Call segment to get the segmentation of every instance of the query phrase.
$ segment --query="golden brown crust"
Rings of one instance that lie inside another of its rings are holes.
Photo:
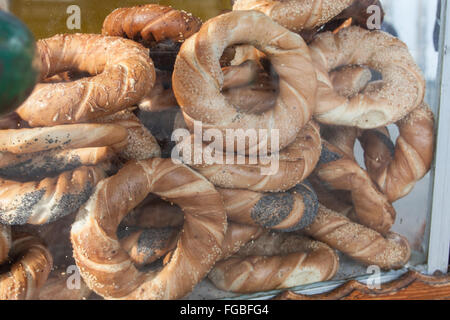
[[[220,195],[206,179],[184,166],[175,164],[169,159],[151,159],[146,161],[130,162],[121,169],[118,174],[100,183],[91,198],[80,210],[76,220],[72,227],[71,238],[74,250],[74,257],[84,280],[93,291],[107,299],[174,299],[184,297],[207,274],[221,253],[221,247],[226,229],[226,216]],[[127,253],[122,249],[115,233],[120,221],[135,207],[146,198],[150,192],[178,205],[185,211],[185,222],[177,246],[170,259],[160,272],[142,274],[134,267]]]
[[[425,91],[425,81],[419,68],[414,61],[405,44],[396,38],[381,31],[370,31],[357,27],[348,27],[335,34],[328,32],[319,34],[310,46],[311,53],[318,73],[317,76],[319,80],[317,95],[318,99],[315,117],[320,123],[358,127],[362,129],[369,129],[384,126],[395,122],[403,118],[422,103]],[[383,79],[382,87],[371,90],[367,90],[349,99],[339,95],[335,91],[329,77],[328,72],[345,65],[363,65],[381,72]]]
[[[325,207],[320,204],[318,215],[313,224],[305,229],[305,233],[313,238],[325,243],[354,259],[366,265],[376,265],[383,269],[398,269],[403,267],[409,260],[411,253],[410,247],[408,241],[403,237],[394,233],[390,233],[385,237],[373,230],[351,221],[344,216]]]
[[[184,115],[187,126],[192,130],[194,121],[201,121],[205,130],[211,128],[221,130],[225,138],[230,132],[225,129],[266,129],[268,134],[267,138],[258,139],[254,145],[247,144],[235,151],[239,153],[254,154],[262,147],[268,146],[270,152],[272,129],[277,129],[279,136],[279,146],[280,150],[292,143],[301,129],[311,119],[316,95],[316,76],[307,45],[301,37],[280,26],[263,14],[255,11],[233,11],[210,20],[202,26],[201,30],[183,44],[175,64],[173,79],[173,86],[175,95]],[[262,114],[257,115],[238,111],[230,104],[221,92],[224,80],[219,60],[225,48],[237,43],[241,44],[250,43],[266,53],[280,79],[280,93],[278,97],[276,107]],[[293,70],[302,70],[294,73]]]
[[[39,83],[31,95],[17,111],[20,116],[32,126],[50,126],[61,124],[84,122],[128,108],[139,102],[154,84],[156,75],[153,64],[148,55],[148,50],[133,41],[116,37],[109,37],[92,34],[73,34],[69,35],[57,35],[51,38],[38,41],[38,49],[42,62],[41,79],[69,70],[76,70],[89,73],[93,77],[86,77],[75,81],[59,83]],[[95,57],[95,59],[85,59],[79,57]]]
[[[434,157],[435,135],[434,116],[428,105],[423,104],[416,109],[396,124],[399,128],[400,136],[397,141],[395,148],[386,129],[382,129],[364,131],[360,139],[365,152],[365,163],[369,174],[392,203],[406,196],[414,187],[417,181],[423,178],[430,169]]]
[[[13,262],[9,272],[0,275],[0,300],[27,300],[36,299],[40,289],[45,283],[52,268],[52,256],[38,238],[24,234],[15,234],[13,238],[12,248],[9,255]]]
[[[271,164],[263,164],[260,159],[258,164],[252,164],[249,158],[245,158],[245,164],[239,164],[236,158],[232,165],[226,164],[226,154],[219,154],[218,150],[215,151],[218,158],[223,157],[222,164],[206,164],[204,160],[203,164],[195,164],[192,158],[189,165],[202,174],[215,185],[222,188],[233,189],[243,189],[261,192],[276,192],[287,191],[303,181],[311,174],[318,162],[321,150],[321,140],[319,127],[315,122],[311,121],[301,131],[293,143],[279,153],[278,169],[274,172],[270,172]],[[177,147],[179,151],[188,150],[192,150],[194,136],[191,136],[181,142]],[[272,175],[264,175],[262,169],[272,173]],[[193,157],[195,153],[191,151],[191,156]],[[205,152],[206,146],[203,149]]]
[[[335,276],[339,266],[339,262],[337,254],[325,244],[294,234],[278,234],[266,233],[257,239],[248,243],[234,256],[216,264],[209,277],[218,288],[223,290],[242,293],[251,293],[286,288],[317,282],[329,280]]]
[[[121,8],[114,10],[111,14],[107,16],[103,24],[102,34],[110,36],[125,36],[130,39],[135,40],[142,41],[150,45],[156,42],[160,42],[169,39],[175,42],[182,42],[194,34],[200,29],[202,22],[190,13],[174,9],[170,7],[153,4],[148,4],[129,8]]]
[[[312,29],[324,24],[336,16],[352,4],[353,0],[238,0],[234,2],[233,10],[255,10],[260,11],[266,14],[278,23],[294,32],[299,32],[306,29]]]

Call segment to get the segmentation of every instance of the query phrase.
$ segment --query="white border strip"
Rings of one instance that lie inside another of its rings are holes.
[[[448,273],[448,263],[450,248],[450,139],[450,46],[450,7],[447,0],[442,0],[440,49],[439,66],[439,72],[437,84],[440,85],[438,100],[437,141],[433,190],[431,224],[428,258],[428,273],[432,274],[436,271],[440,271],[444,273]]]

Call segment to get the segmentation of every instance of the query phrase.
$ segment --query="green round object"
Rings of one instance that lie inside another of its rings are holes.
[[[39,73],[38,68],[34,62],[36,49],[35,41],[34,37],[28,28],[19,20],[13,16],[3,11],[0,11],[0,115],[6,114],[12,111],[22,104],[32,91],[37,81]]]

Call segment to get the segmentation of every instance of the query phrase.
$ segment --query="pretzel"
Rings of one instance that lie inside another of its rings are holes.
[[[209,275],[209,279],[221,290],[243,293],[249,293],[288,288],[311,283],[329,280],[333,278],[339,267],[339,262],[337,254],[330,247],[317,241],[313,241],[301,236],[292,234],[277,234],[267,233],[247,244],[234,256],[223,261],[217,263]]]
[[[261,11],[286,28],[294,32],[299,32],[305,29],[312,29],[326,23],[352,4],[353,0],[238,0],[234,2],[233,10],[254,10]]]
[[[58,148],[67,149],[72,149],[98,147],[110,146],[117,147],[123,146],[126,142],[128,135],[127,130],[120,126],[109,124],[73,124],[71,125],[63,125],[41,128],[0,130],[0,152],[9,152],[15,154],[31,153],[49,150]]]
[[[0,153],[0,176],[4,179],[19,181],[41,180],[47,177],[58,175],[65,171],[70,171],[82,166],[94,166],[106,161],[112,160],[115,156],[114,150],[109,147],[99,147],[95,148],[86,148],[65,150],[58,148],[39,152],[22,154]]]
[[[373,230],[351,221],[346,217],[323,206],[319,205],[318,215],[312,224],[301,232],[311,237],[327,244],[331,247],[336,249],[342,252],[348,256],[366,265],[376,265],[383,269],[400,269],[408,262],[411,254],[410,246],[405,238],[395,233],[390,233],[384,236]]]
[[[45,283],[52,268],[52,257],[46,248],[38,238],[24,234],[14,234],[12,245],[9,255],[12,261],[10,271],[0,275],[0,300],[31,300],[37,298],[40,289]]]
[[[229,220],[240,224],[264,227],[265,228],[285,232],[291,232],[301,230],[310,224],[314,219],[316,215],[318,206],[317,196],[308,183],[304,183],[298,185],[288,192],[280,193],[269,193],[265,194],[252,191],[231,189],[218,189],[222,196],[227,216]]]
[[[316,77],[306,44],[301,37],[280,26],[262,13],[246,11],[234,11],[214,18],[205,23],[200,30],[183,44],[175,64],[173,79],[173,89],[186,121],[187,126],[192,130],[194,121],[201,121],[205,130],[212,128],[221,130],[226,140],[230,134],[228,129],[265,129],[268,134],[264,137],[259,137],[256,142],[237,148],[236,153],[254,154],[265,146],[270,152],[273,133],[271,129],[277,129],[279,134],[279,151],[293,142],[303,126],[310,121],[315,103]],[[223,76],[219,60],[226,47],[237,44],[253,44],[266,54],[280,78],[280,91],[275,108],[259,115],[240,112],[229,103],[221,92],[223,85]]]
[[[145,94],[153,87],[156,77],[153,63],[148,56],[148,50],[133,41],[116,37],[109,37],[92,34],[70,34],[65,35],[57,35],[51,38],[38,41],[37,46],[42,63],[41,80],[62,72],[75,69],[93,75],[75,81],[59,83],[39,83],[29,98],[17,109],[17,113],[33,127],[40,126],[52,126],[61,124],[85,122],[103,116],[109,115],[132,106],[140,101]]]
[[[105,172],[106,168],[100,167],[81,167],[72,171],[65,172],[54,178],[46,178],[40,181],[25,182],[23,183],[10,180],[0,179],[0,223],[11,225],[33,224],[38,225],[52,222],[57,220],[78,210],[84,202],[88,200],[96,184],[106,176]]]
[[[8,254],[11,247],[11,230],[10,226],[0,224],[0,264],[1,264],[6,261],[7,257],[8,259]]]
[[[395,221],[396,214],[395,210],[387,198],[375,185],[369,176],[353,159],[346,157],[344,153],[337,148],[324,141],[321,158],[317,167],[314,173],[320,181],[330,188],[341,190],[351,191],[357,222],[362,224],[383,234],[387,234],[391,228]]]
[[[183,150],[190,150],[189,165],[203,175],[217,187],[231,189],[242,189],[260,192],[276,192],[287,191],[303,181],[312,173],[319,159],[321,150],[321,139],[318,125],[312,121],[304,127],[294,142],[279,153],[279,166],[277,170],[270,175],[264,175],[262,168],[270,172],[270,164],[251,164],[250,158],[245,158],[245,164],[238,164],[238,159],[234,159],[233,164],[227,164],[226,155],[215,150],[217,158],[223,158],[222,164],[207,164],[203,158],[203,164],[195,164],[194,157],[196,153],[191,150],[196,147],[193,142],[195,138],[192,136],[185,138],[177,145],[178,151],[184,159]],[[203,146],[203,154],[206,154],[208,150],[206,146]]]
[[[235,254],[244,246],[248,243],[257,239],[265,233],[264,229],[258,226],[251,226],[247,224],[240,224],[229,221],[227,231],[224,240],[222,244],[222,253],[218,261],[226,260]]]
[[[104,20],[102,32],[104,35],[125,37],[137,41],[150,48],[150,55],[158,68],[171,69],[173,65],[181,43],[194,34],[200,29],[202,23],[200,19],[185,11],[180,11],[170,7],[153,4],[147,4],[129,8],[120,8],[115,10]]]
[[[435,127],[434,116],[429,106],[424,103],[395,124],[399,129],[400,135],[394,148],[387,131],[383,129],[364,131],[360,138],[365,154],[365,162],[368,173],[386,195],[391,203],[404,197],[411,192],[417,182],[423,178],[430,169],[434,155],[435,136],[434,131]]]
[[[152,159],[143,161],[130,161],[114,176],[99,183],[93,195],[80,210],[71,231],[71,239],[74,251],[74,257],[84,280],[91,289],[106,299],[174,299],[184,297],[207,274],[221,253],[221,247],[226,229],[226,216],[220,195],[206,179],[183,165],[176,165],[169,159]],[[159,272],[141,273],[133,265],[128,254],[122,249],[115,233],[120,222],[128,212],[144,200],[149,193],[153,193],[172,203],[179,205],[184,210],[185,222],[176,248],[167,264]]]
[[[410,54],[406,45],[395,37],[381,31],[370,31],[357,27],[348,27],[335,34],[328,32],[318,35],[310,46],[311,53],[317,70],[319,82],[317,94],[317,106],[314,117],[321,123],[355,127],[366,129],[378,128],[395,122],[403,118],[422,103],[425,91],[425,82],[420,70]],[[368,90],[351,98],[347,98],[339,95],[334,91],[328,72],[345,65],[363,65],[379,71],[383,77],[383,86],[374,90]]]

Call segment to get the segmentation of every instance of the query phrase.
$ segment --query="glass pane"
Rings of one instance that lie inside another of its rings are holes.
[[[90,1],[92,0],[75,0],[71,1],[59,0],[16,0],[4,1],[0,0],[0,8],[9,8],[9,11],[21,20],[29,28],[36,39],[44,39],[49,38],[57,34],[73,34],[78,33],[101,34],[103,23],[106,17],[117,8],[133,7],[138,5],[153,4],[157,4],[165,6],[171,6],[175,9],[182,10],[191,13],[205,22],[222,14],[232,10],[232,1],[228,0],[166,0],[162,1],[134,0]],[[158,141],[158,150],[153,156],[169,158],[173,155],[172,151],[175,144],[172,137],[173,129],[190,129],[191,134],[194,131],[189,121],[193,122],[193,117],[185,112],[183,119],[183,114],[179,112],[180,96],[173,93],[172,87],[173,65],[175,58],[181,45],[182,41],[174,41],[173,39],[157,41],[151,32],[152,40],[142,39],[142,34],[137,35],[132,39],[150,48],[150,54],[158,68],[156,75],[157,83],[158,87],[153,88],[153,91],[147,92],[145,97],[141,97],[131,106],[124,107],[129,109],[132,118],[121,119],[124,121],[117,124],[130,130],[130,122],[137,121],[139,126],[146,127],[150,133],[154,136],[152,142]],[[436,115],[438,93],[439,89],[437,81],[437,76],[439,55],[437,47],[439,26],[437,20],[438,4],[438,0],[382,0],[381,3],[385,13],[384,21],[382,26],[382,30],[396,36],[408,46],[410,54],[422,72],[426,83],[426,89],[425,100]],[[417,182],[411,192],[399,200],[396,200],[392,205],[396,212],[396,218],[391,230],[405,237],[408,241],[412,251],[411,259],[405,267],[411,266],[416,267],[426,264],[428,249],[429,224],[431,212],[431,198],[432,174],[428,173],[424,178]],[[258,74],[255,76],[255,71],[248,77],[254,77],[243,85],[236,87],[240,88],[245,87],[246,89],[250,88],[249,93],[243,91],[242,96],[235,97],[232,103],[228,103],[232,98],[227,95],[226,102],[234,108],[233,111],[237,114],[232,123],[236,122],[241,123],[239,117],[247,113],[242,111],[237,101],[245,94],[253,95],[255,91],[259,93],[269,93],[274,92],[281,95],[282,90],[285,93],[290,90],[291,83],[282,87],[280,79],[280,73],[284,71],[284,76],[289,75],[293,78],[297,79],[296,77],[292,77],[292,73],[297,72],[300,80],[303,72],[307,73],[307,70],[299,70],[292,67],[291,73],[287,72],[284,64],[278,67],[280,72],[274,71],[274,62],[258,53],[255,53],[251,47],[246,49],[242,52],[249,54],[250,59],[257,59]],[[58,274],[62,274],[66,277],[70,275],[78,276],[74,260],[70,253],[66,254],[67,245],[70,234],[71,226],[75,218],[73,213],[56,222],[48,223],[42,226],[39,223],[38,226],[34,225],[17,226],[13,224],[13,230],[36,233],[47,241],[52,241],[52,253],[56,258],[55,263],[56,268],[52,275]],[[150,222],[144,220],[140,215],[144,216],[143,212],[155,211],[155,217],[160,214],[158,222],[166,227],[169,224],[174,223],[170,227],[180,228],[180,217],[182,214],[179,207],[171,203],[170,207],[164,207],[168,201],[161,201],[162,195],[158,196],[151,195],[145,198],[133,213],[133,214],[126,218],[118,228],[116,235],[121,235],[122,239],[137,240],[131,237],[138,237],[145,246],[144,236],[140,239],[143,226],[147,222],[153,226],[153,229],[162,229],[161,226],[157,227],[153,225],[154,221]],[[137,58],[133,61],[134,65],[130,68],[126,67],[127,70],[115,71],[105,76],[104,67],[110,60],[99,53],[100,58],[95,54],[80,53],[73,56],[70,62],[74,64],[67,67],[58,66],[58,72],[43,80],[57,84],[61,84],[63,89],[69,91],[63,84],[90,79],[97,77],[103,76],[103,81],[107,82],[109,78],[115,77],[117,73],[128,73],[132,68],[135,73],[140,63]],[[218,63],[212,67],[203,65],[210,62],[209,58],[192,64],[189,68],[193,69],[197,68],[202,70],[198,72],[203,74],[211,71],[212,75],[209,82],[203,83],[203,86],[193,88],[191,94],[193,96],[199,92],[205,92],[215,85],[222,87],[220,81],[214,78],[214,67],[220,71],[220,67],[234,66],[232,60],[237,57],[238,47],[241,43],[236,43],[233,47],[229,46],[220,60],[221,65]],[[176,246],[171,233],[166,230],[167,228],[162,232],[151,232],[145,236],[148,241],[153,242],[161,241],[170,248],[164,248],[166,251],[160,248],[157,250],[163,258],[159,256],[156,262],[153,261],[144,267],[139,265],[138,270],[147,272],[160,271],[164,264],[172,258],[171,254]],[[371,272],[367,265],[357,262],[343,253],[336,250],[339,258],[339,269],[331,280],[340,280],[365,275]],[[211,299],[242,296],[243,292],[237,292],[233,293],[229,291],[217,289],[211,281],[205,277],[205,279],[199,283],[191,293],[185,296],[188,299]],[[294,185],[279,192],[272,192],[261,187],[262,183],[255,183],[259,189],[255,192],[261,196],[260,200],[270,198],[273,203],[272,207],[266,204],[266,209],[269,213],[283,211],[276,206],[282,206],[281,200],[285,196],[289,198],[286,202],[292,201],[287,194],[298,194]],[[222,176],[218,173],[219,178],[215,178],[214,174],[193,165],[192,167],[210,179],[216,186],[218,191],[224,198],[227,191],[222,189],[230,189],[228,179],[232,179],[233,174],[240,170],[229,169],[230,171],[223,170],[224,174]],[[311,46],[317,33],[318,34],[328,31],[333,31],[338,27],[349,27],[344,24],[348,22],[354,24],[357,20],[354,15],[352,20],[334,20],[325,26],[318,26],[314,31],[300,33]],[[326,182],[325,187],[338,201],[342,205],[348,207],[346,213],[349,219],[357,220],[359,218],[351,215],[351,210],[355,205],[354,200],[349,192],[340,192],[335,186],[334,188]],[[219,101],[216,95],[206,96],[201,99],[201,103],[210,108],[211,118],[218,119],[222,116],[225,118],[229,114],[229,110],[226,111],[218,109],[214,103]],[[356,140],[354,148],[354,156],[359,166],[366,170],[364,158],[364,151],[360,142]],[[266,110],[258,111],[258,106],[270,104],[273,108],[276,98],[268,95],[261,99],[254,106],[258,112],[254,110],[246,111],[259,115],[269,111]],[[98,99],[105,101],[119,89],[124,84],[119,81],[113,88],[107,87],[104,93],[99,95]],[[48,165],[42,167],[42,172],[33,173],[41,179],[48,178],[46,173],[54,163],[50,162],[44,154],[38,155],[43,159],[34,161],[48,161]],[[121,159],[117,160],[121,164],[114,163],[114,168],[104,174],[113,177],[119,175],[117,167],[122,168],[125,164],[123,154],[120,154]],[[395,143],[399,135],[399,131],[396,125],[389,124],[388,129],[392,143]],[[242,200],[242,195],[248,192],[243,185],[245,181],[235,181],[240,179],[236,179],[232,182],[242,187],[234,187],[238,191],[235,196]],[[278,184],[284,183],[288,184],[290,179],[295,179],[298,172],[292,169],[292,171],[285,175],[283,181]],[[75,164],[72,162],[66,168],[59,170],[58,175],[62,172],[71,172],[80,166],[80,161]],[[168,104],[175,104],[175,108],[169,108],[174,106],[164,106],[159,110],[150,109],[156,100],[163,105],[166,100]],[[385,198],[387,205],[391,205],[387,199],[387,195],[382,194],[382,187],[376,185],[375,179],[372,179],[373,188]],[[253,175],[256,168],[252,167],[247,171],[243,170],[245,173],[238,178],[244,180]],[[292,94],[286,100],[290,101],[309,100],[305,97],[299,98],[297,94]],[[60,98],[63,104],[70,104],[72,96],[63,94]],[[94,192],[95,188],[92,185],[88,196],[82,199],[82,203],[78,203],[80,208],[85,203]],[[120,153],[124,147],[117,144],[107,145],[113,149],[115,153]],[[74,99],[80,95],[85,98],[80,103],[85,103],[84,109],[88,109],[87,104],[87,92],[76,94]],[[0,177],[6,179],[3,175],[10,176],[14,174],[2,171],[2,163],[0,160]],[[39,127],[48,125],[29,125],[33,122],[29,121],[27,122],[21,122],[21,126],[27,126]],[[24,152],[26,161],[33,162],[33,157],[30,157],[31,152]],[[145,149],[138,146],[139,154],[152,152],[152,150]],[[379,78],[379,73],[371,69],[373,81]],[[90,294],[90,299],[101,299],[101,293],[95,294]],[[49,102],[44,98],[35,103],[37,109],[39,105]],[[293,145],[293,138],[281,148],[283,149]],[[25,177],[17,176],[12,180],[17,181],[30,179]],[[139,250],[150,250],[154,255],[154,249],[143,248],[133,248],[143,254]],[[114,195],[126,195],[126,191],[120,189]],[[195,48],[198,52],[208,51],[199,45]],[[100,71],[97,70],[93,71],[94,62],[98,62]],[[64,116],[71,117],[71,115],[58,115],[54,116],[55,121],[59,121],[59,118]],[[341,179],[355,179],[355,181],[360,178],[349,175]],[[117,120],[105,120],[99,116],[97,121],[113,122]],[[253,205],[252,210],[262,203],[256,201]],[[121,30],[121,36],[126,37],[128,36],[125,31]],[[219,95],[229,89],[223,91],[221,87],[216,94]],[[2,213],[2,199],[0,199],[0,217]],[[101,162],[110,165],[112,161],[108,157],[108,161]],[[85,120],[79,122],[87,122],[97,120],[97,118],[93,119]],[[36,221],[46,215],[41,212]],[[297,156],[295,160],[299,162],[303,155]],[[170,219],[163,215],[170,211]],[[299,81],[291,80],[299,86],[304,85],[298,83]],[[111,138],[118,132],[116,131],[110,133]],[[151,77],[149,72],[141,77]],[[190,96],[184,97],[185,101],[190,101]],[[259,197],[254,194],[249,194],[248,197]],[[231,198],[229,207],[235,204]],[[233,54],[233,59],[226,56],[227,54]],[[317,167],[319,164],[319,154],[316,160]],[[222,44],[214,43],[216,49]],[[296,133],[304,127],[291,131]],[[292,119],[298,119],[297,115],[292,115]],[[33,118],[39,118],[40,115],[32,115]],[[241,127],[246,128],[247,123],[243,123]],[[0,251],[0,262],[2,262],[2,252]],[[111,57],[117,53],[110,51]],[[84,64],[83,68],[78,68],[80,64]],[[71,123],[71,118],[65,123],[60,124]],[[197,198],[201,198],[201,189]],[[296,184],[300,184],[303,180],[297,181]],[[0,185],[0,189],[8,188]],[[269,46],[272,51],[277,49]],[[336,70],[342,70],[340,65]],[[279,131],[285,128],[275,128]],[[133,191],[139,194],[139,189]],[[51,91],[48,95],[48,98],[52,95]],[[127,104],[123,100],[119,100],[124,104]],[[203,248],[200,250],[206,250],[211,248]],[[25,160],[16,160],[21,163]],[[122,242],[122,246],[125,247],[125,242]],[[212,50],[208,53],[213,53],[216,51]],[[0,224],[0,237],[2,230]],[[224,28],[224,33],[229,31]],[[189,86],[184,81],[184,86]],[[127,143],[132,146],[132,141]],[[137,25],[139,21],[133,21]],[[0,59],[3,58],[0,51]],[[198,79],[194,75],[192,79]],[[90,86],[88,92],[93,89]],[[71,110],[69,107],[63,110]],[[120,152],[114,149],[116,146]],[[351,246],[357,246],[353,242]],[[106,109],[107,104],[102,106]],[[131,79],[134,81],[140,80],[138,79]],[[137,157],[132,158],[126,160],[132,160]],[[184,181],[182,177],[178,180]],[[315,70],[312,66],[310,70]],[[0,77],[2,70],[0,67]],[[257,84],[261,88],[256,88]],[[147,104],[143,104],[144,99]],[[215,125],[210,125],[214,129]],[[233,139],[233,149],[235,148]],[[106,151],[104,157],[107,158]],[[118,208],[122,204],[117,204]],[[356,239],[358,235],[353,235]],[[65,47],[60,50],[68,49]],[[318,174],[314,173],[311,177]],[[111,101],[112,104],[117,101]],[[363,130],[358,131],[361,134]],[[171,200],[168,202],[177,202]],[[72,202],[69,201],[69,207]],[[0,41],[0,49],[2,48]],[[124,85],[128,85],[127,81]],[[248,98],[246,95],[244,100]],[[0,124],[4,124],[1,120]],[[134,146],[138,145],[138,141]],[[303,178],[311,178],[309,176]],[[170,199],[170,195],[166,197]],[[252,34],[250,29],[249,34]],[[309,69],[309,66],[304,67]],[[117,100],[121,99],[118,96]],[[147,106],[150,102],[150,107]],[[80,113],[84,112],[81,109]],[[1,148],[0,151],[5,151]],[[25,169],[30,169],[25,166]],[[299,234],[295,233],[296,237]],[[0,249],[2,248],[0,242]],[[135,261],[137,266],[139,264]],[[202,223],[208,224],[203,221]],[[130,54],[130,57],[134,55]],[[108,140],[107,138],[102,140]],[[332,245],[329,245],[335,249]],[[341,26],[344,21],[345,23]]]

